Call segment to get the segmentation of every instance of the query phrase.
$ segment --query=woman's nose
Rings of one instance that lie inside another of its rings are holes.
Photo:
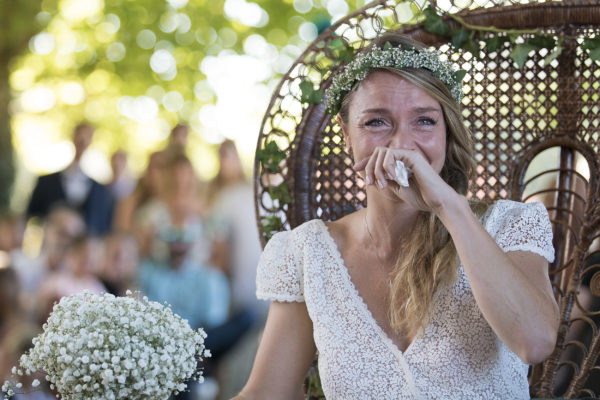
[[[404,129],[398,129],[392,137],[390,142],[389,147],[400,149],[406,149],[411,150],[415,148],[415,144],[412,135]]]

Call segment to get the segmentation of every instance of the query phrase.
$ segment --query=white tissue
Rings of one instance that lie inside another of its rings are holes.
[[[409,186],[409,182],[408,177],[411,172],[410,168],[405,166],[405,165],[402,161],[398,160],[396,161],[395,172],[395,180],[400,186],[407,187]]]

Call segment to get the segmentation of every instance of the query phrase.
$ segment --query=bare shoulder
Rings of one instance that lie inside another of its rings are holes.
[[[361,224],[364,217],[363,212],[365,211],[359,210],[345,216],[335,221],[325,222],[326,225],[330,234],[336,243],[340,251],[343,253],[345,248],[352,242],[353,232],[356,232],[358,224]]]

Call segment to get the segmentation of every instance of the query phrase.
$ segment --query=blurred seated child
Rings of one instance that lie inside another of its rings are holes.
[[[229,285],[225,276],[222,272],[210,266],[198,263],[189,253],[194,243],[194,236],[182,230],[172,227],[168,234],[164,234],[154,241],[157,247],[166,246],[166,257],[156,256],[142,261],[139,273],[139,282],[141,290],[151,300],[169,303],[175,313],[188,320],[192,328],[208,328],[222,324],[227,319],[230,303]]]
[[[84,234],[86,227],[83,219],[76,210],[68,206],[60,205],[53,208],[45,221],[43,228],[43,237],[42,246],[39,255],[33,259],[24,256],[13,258],[13,265],[18,275],[23,292],[27,295],[33,295],[37,292],[40,285],[50,273],[61,270],[66,250],[71,244],[74,238]]]
[[[107,291],[99,278],[100,273],[103,265],[103,249],[101,244],[98,239],[87,236],[81,236],[73,240],[73,241],[66,251],[64,262],[64,268],[58,271],[52,272],[40,287],[39,298],[42,306],[46,307],[46,317],[51,309],[54,302],[59,301],[62,297],[88,290],[93,293],[100,294]]]
[[[7,380],[16,381],[11,372],[12,367],[18,365],[18,360],[32,345],[32,339],[41,332],[40,326],[33,323],[23,309],[19,300],[20,288],[16,272],[11,266],[0,266],[0,382]],[[21,376],[17,379],[25,386],[28,393],[15,395],[11,400],[47,400],[54,399],[41,375],[34,376]],[[31,382],[36,379],[43,383],[36,390],[31,392]]]
[[[104,250],[105,252],[104,263],[101,274],[101,279],[108,292],[118,296],[124,296],[127,290],[135,290],[137,286],[136,278],[139,260],[137,243],[134,237],[130,234],[119,232],[113,232],[104,238]]]

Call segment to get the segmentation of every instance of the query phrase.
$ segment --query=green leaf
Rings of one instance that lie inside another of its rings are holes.
[[[257,150],[256,156],[265,170],[270,173],[275,173],[279,171],[279,166],[280,162],[286,158],[286,154],[284,151],[280,150],[278,146],[274,141],[270,141],[261,149]]]
[[[308,81],[304,80],[299,85],[301,92],[301,102],[305,103],[314,104],[320,104],[323,102],[324,94],[322,90],[315,90],[312,83]]]
[[[283,204],[287,204],[291,203],[291,198],[286,182],[284,182],[277,186],[271,187],[268,190],[270,197],[274,200],[279,200]]]
[[[514,49],[510,52],[510,57],[517,65],[520,70],[525,63],[531,50],[535,50],[535,47],[527,43],[520,43],[515,45]]]
[[[449,24],[444,21],[441,16],[436,13],[434,9],[431,6],[424,10],[425,19],[424,28],[427,32],[446,37],[449,36],[450,30]]]
[[[454,77],[457,82],[461,82],[464,78],[467,72],[466,70],[459,70],[454,72]]]
[[[585,39],[581,46],[582,50],[594,50],[592,49],[600,48],[600,38],[596,38],[592,39]]]
[[[556,45],[556,40],[554,37],[542,35],[537,35],[527,40],[527,44],[529,44],[533,46],[542,49],[540,48],[553,49]]]
[[[508,36],[495,36],[488,38],[485,40],[486,44],[486,50],[488,53],[492,53],[496,51],[501,47],[505,44],[503,43],[509,42],[510,40]]]
[[[467,41],[463,43],[462,48],[467,51],[469,52],[475,57],[479,58],[480,56],[480,52],[481,50],[478,42],[476,41],[471,37],[467,40]]]
[[[458,49],[461,48],[462,44],[469,39],[470,35],[469,36],[469,31],[463,28],[460,28],[453,30],[451,36],[452,40],[451,41],[453,46]]]
[[[508,33],[508,38],[511,43],[515,43],[516,41],[520,36],[518,33],[510,33],[509,35]]]
[[[563,49],[563,47],[559,44],[554,51],[552,51],[549,55],[544,58],[544,67],[550,65],[551,62],[555,59],[562,53]]]
[[[324,99],[324,94],[323,90],[318,89],[320,90],[314,90],[311,95],[310,100],[309,102],[312,104],[322,104]]]
[[[270,239],[273,235],[275,233],[281,230],[283,224],[281,218],[272,214],[261,219],[261,224],[264,233],[267,239]]]
[[[600,47],[596,47],[598,48],[591,49],[589,53],[591,59],[595,61],[600,61]]]
[[[353,59],[354,51],[352,47],[348,46],[346,42],[339,38],[336,38],[330,42],[328,46],[330,50],[334,53],[334,57],[342,62],[346,63]]]
[[[328,47],[333,51],[338,51],[344,48],[345,46],[343,40],[338,37],[329,42]]]

